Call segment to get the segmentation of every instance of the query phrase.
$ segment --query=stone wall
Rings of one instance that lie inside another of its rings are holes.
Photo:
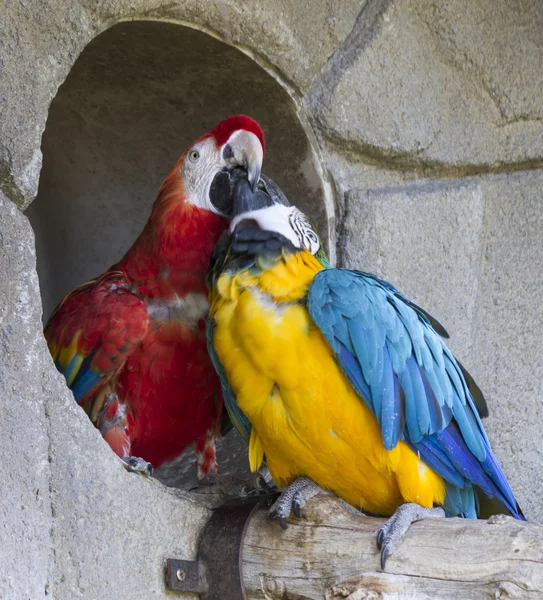
[[[22,211],[41,193],[28,212],[37,233],[42,290],[49,311],[64,286],[105,266],[132,236],[153,199],[152,189],[188,139],[150,140],[145,160],[107,161],[135,134],[129,118],[113,134],[105,113],[122,111],[123,94],[94,89],[105,82],[114,57],[105,52],[93,66],[96,86],[68,88],[76,66],[53,106],[46,131],[50,103],[86,46],[118,23],[135,20],[169,23],[162,42],[170,44],[177,24],[180,39],[199,39],[208,61],[207,71],[234,64],[231,87],[215,89],[216,111],[244,110],[236,100],[236,80],[244,82],[250,109],[265,125],[272,140],[267,161],[289,193],[312,196],[305,208],[319,223],[342,265],[361,268],[385,277],[439,318],[451,334],[451,346],[485,391],[491,413],[486,425],[493,446],[528,517],[543,521],[543,501],[538,476],[543,467],[538,409],[543,392],[543,314],[539,300],[543,286],[543,7],[539,0],[343,0],[323,1],[126,0],[44,0],[38,3],[10,2],[0,12],[0,238],[0,390],[3,470],[0,503],[3,535],[0,550],[0,599],[163,599],[162,569],[164,557],[194,558],[198,533],[209,512],[180,493],[125,472],[70,396],[54,368],[41,335],[41,308],[32,229]],[[116,247],[106,244],[93,256],[87,241],[57,246],[48,229],[58,223],[65,233],[78,226],[82,181],[99,205],[111,239],[122,216],[123,228]],[[151,94],[174,121],[178,99],[180,136],[194,121],[189,94],[175,75],[160,72]],[[135,177],[146,185],[129,212],[128,194],[120,204],[112,196],[118,185]],[[129,40],[138,49],[130,68],[149,64],[145,35]],[[75,108],[62,102],[71,97],[94,106],[80,122]],[[193,50],[184,68],[198,70],[202,58]],[[81,168],[87,158],[99,157],[101,169]],[[245,453],[238,448],[228,467],[234,471]],[[169,54],[154,37],[153,53]],[[217,70],[208,85],[218,87]],[[214,60],[209,58],[213,43],[218,45]],[[212,124],[210,111],[199,122]],[[72,169],[64,187],[65,165]]]

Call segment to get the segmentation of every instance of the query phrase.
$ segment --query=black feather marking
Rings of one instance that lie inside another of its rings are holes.
[[[268,207],[274,205],[274,200],[265,192],[259,189],[253,192],[247,179],[243,178],[239,178],[234,184],[233,193],[233,212],[234,216]]]
[[[485,418],[489,416],[489,409],[483,394],[481,390],[473,378],[460,362],[456,359],[457,364],[458,364],[465,379],[469,390],[471,394],[479,415],[481,418]]]
[[[266,192],[273,201],[273,202],[277,204],[281,204],[285,206],[290,206],[289,202],[284,194],[277,184],[270,178],[261,173],[259,185],[259,188]]]

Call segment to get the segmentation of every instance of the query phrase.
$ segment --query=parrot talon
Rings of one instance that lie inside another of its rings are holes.
[[[146,461],[142,458],[133,456],[126,456],[121,459],[127,471],[132,472],[139,473],[145,476],[152,477],[153,475],[154,469],[151,463]]]
[[[303,476],[296,479],[290,486],[283,490],[277,499],[270,508],[268,512],[268,516],[273,519],[278,517],[281,528],[286,530],[287,526],[286,520],[292,513],[298,518],[302,517],[301,509],[305,506],[308,500],[315,495],[324,490],[307,477]]]
[[[386,566],[386,562],[389,555],[391,553],[389,549],[389,544],[385,543],[382,547],[382,550],[380,556],[380,566],[382,571],[385,571]]]
[[[377,547],[381,552],[380,561],[382,570],[384,571],[387,559],[397,548],[404,535],[408,530],[412,523],[423,520],[437,518],[445,518],[445,512],[441,507],[430,508],[426,508],[414,503],[407,503],[400,506],[395,512],[381,527],[377,535]]]

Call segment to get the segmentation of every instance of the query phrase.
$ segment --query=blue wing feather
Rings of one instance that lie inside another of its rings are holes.
[[[93,350],[83,361],[71,386],[72,392],[77,403],[80,403],[93,388],[98,385],[104,375],[91,369],[91,364],[96,354],[96,350]],[[76,354],[68,366],[68,371],[71,364],[77,359],[78,355]],[[60,372],[64,372],[66,379],[68,379],[68,375],[56,364]]]
[[[58,370],[63,373],[66,380],[68,382],[75,380],[75,378],[82,364],[81,360],[81,356],[77,352],[67,365],[65,369],[63,369],[58,360],[54,362]]]
[[[317,274],[309,290],[307,304],[310,315],[335,352],[339,363],[358,394],[375,415],[379,423],[385,448],[392,449],[402,438],[418,453],[423,461],[445,480],[447,492],[444,508],[450,514],[477,517],[478,503],[474,485],[490,497],[498,497],[515,518],[523,518],[504,474],[493,455],[477,411],[480,404],[486,411],[486,405],[479,389],[469,375],[467,383],[463,369],[439,336],[448,336],[440,324],[428,313],[407,299],[390,284],[366,273],[341,269],[327,269]],[[470,391],[475,390],[477,407]]]
[[[373,412],[373,404],[371,400],[371,393],[362,371],[360,364],[349,350],[343,344],[339,344],[339,348],[338,357],[343,369],[356,391],[364,400],[368,405]]]
[[[380,420],[383,442],[386,447],[390,447],[394,440],[398,438],[401,433],[399,426],[400,416],[399,411],[400,397],[400,390],[397,377],[393,370],[388,350],[385,345],[383,352],[383,374],[380,384],[380,390],[375,390],[372,386],[372,394],[376,393],[381,396],[381,411]]]

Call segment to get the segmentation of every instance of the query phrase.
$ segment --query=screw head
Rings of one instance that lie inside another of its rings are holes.
[[[179,569],[176,572],[176,576],[179,581],[182,582],[185,580],[186,576],[185,572],[183,570]]]

